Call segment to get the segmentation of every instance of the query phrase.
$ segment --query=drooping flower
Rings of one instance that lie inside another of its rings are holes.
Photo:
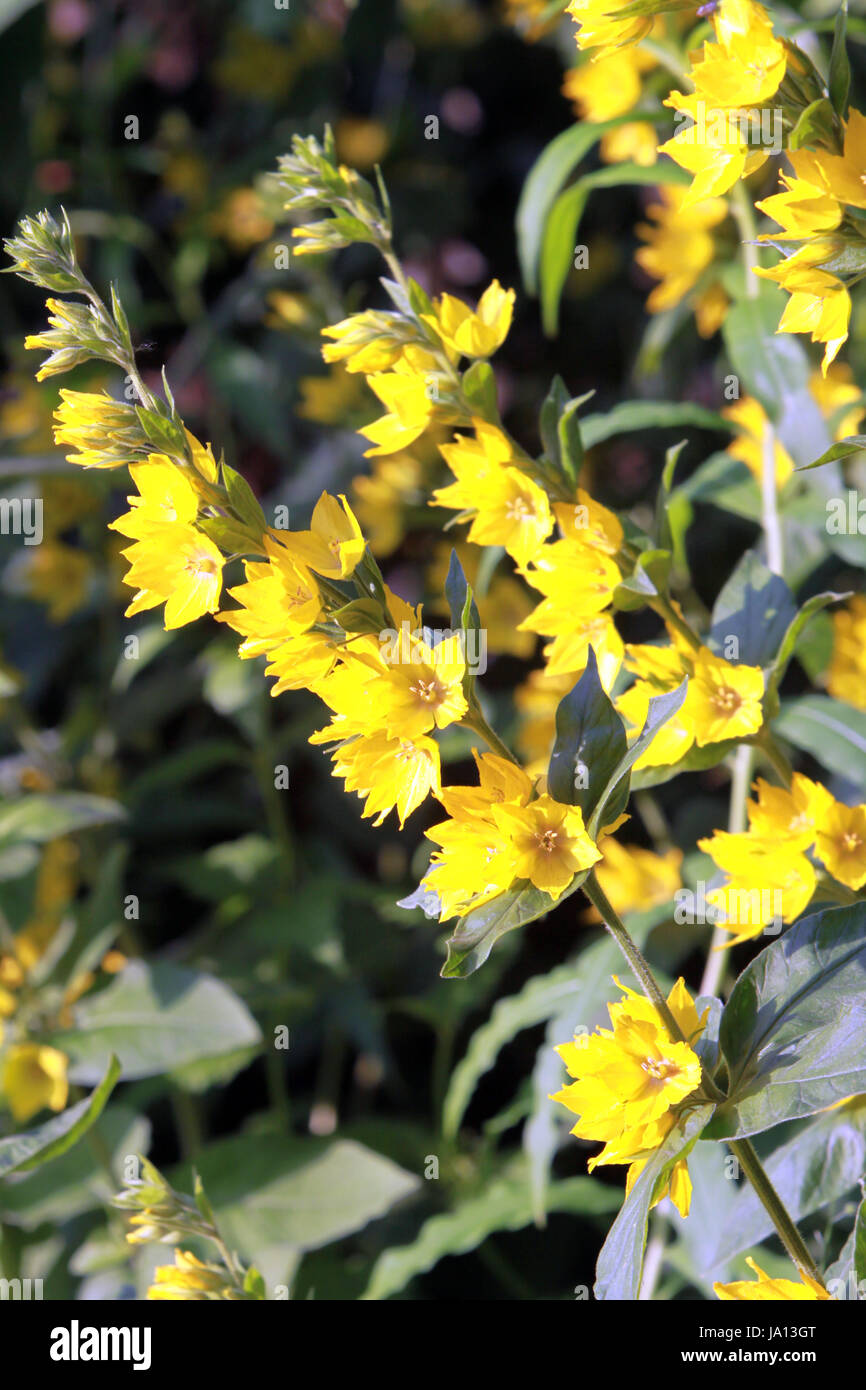
[[[829,1301],[829,1292],[802,1270],[802,1282],[781,1278],[773,1278],[758,1266],[752,1257],[747,1257],[746,1262],[757,1275],[757,1280],[736,1281],[726,1284],[719,1282],[714,1283],[713,1290],[721,1301]]]

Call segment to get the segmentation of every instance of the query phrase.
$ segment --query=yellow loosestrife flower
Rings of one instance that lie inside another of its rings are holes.
[[[764,1272],[750,1256],[745,1261],[757,1275],[757,1280],[736,1281],[728,1284],[714,1283],[713,1290],[721,1301],[829,1301],[831,1296],[817,1282],[802,1271],[802,1282],[781,1278],[773,1278]]]
[[[859,890],[866,882],[866,805],[849,806],[836,801],[820,810],[817,820],[816,850],[819,856],[832,876],[852,890]]]
[[[758,731],[764,721],[761,702],[764,692],[764,677],[760,668],[732,664],[702,647],[695,657],[683,714],[684,721],[693,728],[698,747],[728,739],[743,738]]]
[[[722,414],[736,425],[739,433],[725,451],[732,457],[738,459],[746,465],[759,484],[762,480],[765,439],[770,428],[770,423],[760,403],[752,397],[745,396],[722,410]],[[776,486],[780,490],[793,474],[795,467],[794,463],[784,446],[774,433],[773,438],[774,473]]]
[[[64,1053],[52,1047],[35,1043],[13,1044],[7,1051],[0,1076],[0,1089],[17,1124],[25,1123],[45,1107],[60,1112],[66,1104],[68,1093],[67,1069],[68,1060]]]
[[[486,358],[493,354],[505,340],[511,325],[515,295],[513,290],[505,291],[495,279],[483,293],[474,312],[467,304],[451,295],[443,294],[434,304],[434,315],[421,315],[424,322],[436,332],[457,359],[462,356],[478,359]]]
[[[351,576],[364,553],[365,541],[359,524],[345,497],[341,494],[338,500],[323,491],[313,511],[310,531],[286,532],[281,539],[288,554],[302,565],[325,577],[343,579]]]
[[[617,982],[625,998],[608,1006],[612,1028],[579,1037],[556,1048],[573,1080],[552,1097],[580,1117],[571,1132],[580,1138],[604,1143],[602,1151],[589,1161],[590,1172],[597,1164],[630,1163],[629,1186],[633,1183],[652,1151],[661,1144],[676,1122],[675,1109],[701,1085],[701,1062],[691,1045],[702,1033],[706,1016],[699,1018],[682,979],[677,981],[666,1000],[686,1042],[673,1041],[651,1001]],[[672,1176],[667,1188],[682,1214],[687,1215],[691,1186],[684,1163]]]
[[[836,609],[832,615],[833,633],[833,651],[827,674],[827,689],[831,695],[861,709],[866,709],[866,595],[855,595],[847,604]]]
[[[638,42],[649,34],[653,25],[653,17],[621,18],[612,17],[608,11],[619,7],[611,0],[571,0],[566,10],[578,26],[576,37],[578,47],[583,50],[594,48],[614,48]]]
[[[224,1268],[202,1262],[191,1252],[175,1249],[175,1265],[159,1266],[154,1272],[154,1284],[147,1290],[147,1299],[157,1301],[173,1300],[182,1301],[209,1301],[222,1299],[237,1302],[241,1297],[239,1291],[230,1284]]]
[[[528,879],[536,888],[548,893],[555,902],[578,873],[590,868],[602,855],[587,834],[580,807],[562,805],[545,793],[525,806],[502,804],[493,806],[494,821],[506,838],[515,863],[515,878]]]
[[[686,203],[686,190],[668,184],[659,190],[660,200],[647,208],[650,222],[637,225],[637,234],[646,244],[635,253],[635,260],[647,274],[659,282],[646,300],[649,313],[660,313],[677,305],[692,291],[703,273],[716,257],[716,243],[711,231],[728,216],[727,202],[722,198],[713,197]]]
[[[722,914],[721,927],[733,934],[732,945],[759,936],[768,924],[791,923],[805,910],[815,891],[816,880],[813,866],[804,853],[792,845],[774,838],[767,839],[750,832],[738,834],[717,830],[713,836],[698,841],[698,847],[706,852],[727,876],[726,884],[707,893],[707,901]]]

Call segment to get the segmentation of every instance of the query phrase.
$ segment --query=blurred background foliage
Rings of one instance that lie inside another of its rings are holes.
[[[62,996],[56,1042],[72,1059],[71,1081],[90,1087],[110,1046],[121,1052],[125,1081],[86,1144],[2,1190],[2,1272],[45,1277],[47,1296],[140,1297],[156,1254],[143,1249],[130,1265],[119,1222],[101,1207],[124,1155],[144,1150],[188,1190],[193,1159],[232,1242],[274,1283],[293,1282],[293,1296],[566,1299],[591,1282],[595,1255],[622,1193],[619,1174],[585,1177],[585,1146],[569,1140],[546,1098],[560,1078],[551,1044],[601,1020],[617,958],[575,900],[503,942],[485,970],[467,981],[440,981],[443,932],[397,906],[427,865],[422,830],[439,816],[426,806],[405,829],[372,829],[305,739],[323,721],[320,705],[303,693],[272,700],[257,664],[238,662],[233,636],[209,621],[167,635],[152,616],[125,621],[119,540],[104,524],[123,510],[125,474],[73,472],[51,441],[56,377],[37,388],[22,338],[42,324],[42,301],[32,287],[6,279],[1,303],[0,472],[4,496],[43,496],[46,539],[34,548],[2,536],[0,900],[4,933],[43,932],[33,957]],[[355,429],[379,413],[359,378],[322,366],[318,329],[377,297],[380,267],[367,247],[276,271],[274,252],[289,236],[262,176],[298,133],[333,125],[341,159],[365,172],[382,164],[405,268],[429,290],[475,298],[492,277],[520,288],[513,217],[526,176],[544,147],[576,118],[561,82],[576,58],[571,26],[545,3],[454,0],[303,0],[282,10],[268,0],[48,0],[0,0],[0,121],[8,136],[0,169],[0,221],[8,234],[22,213],[66,206],[88,277],[100,288],[115,280],[135,332],[144,379],[157,385],[162,362],[187,425],[246,475],[268,511],[287,504],[294,526],[304,525],[321,490],[350,493],[393,589],[435,613],[448,549],[425,497],[444,473],[433,446],[367,468]],[[594,411],[639,394],[717,406],[724,364],[690,324],[652,352],[635,231],[654,190],[617,187],[594,193],[581,226],[590,268],[568,277],[557,337],[544,337],[537,301],[519,293],[515,325],[495,364],[502,406],[514,435],[536,451],[538,407],[557,371],[573,395],[595,389]],[[721,767],[666,785],[635,819],[631,839],[672,857],[724,821],[726,773]],[[589,456],[589,486],[608,506],[647,509],[667,449],[681,429],[608,439]],[[494,657],[485,684],[504,730],[536,646],[513,630],[530,605],[516,581],[499,577],[486,614]],[[698,593],[707,604],[757,528],[752,520],[697,503],[688,542]],[[661,904],[629,919],[663,971],[686,969],[696,938],[673,930],[669,880]],[[708,1296],[686,1253],[662,1293]],[[442,741],[451,781],[472,780],[464,735]],[[693,430],[684,460],[689,471],[726,437]],[[105,370],[83,367],[72,385],[118,389]],[[186,1045],[195,1010],[214,1024],[205,1044]],[[695,1178],[699,1201],[717,1150],[707,1145]],[[864,356],[862,311],[848,350],[856,371]],[[651,633],[643,615],[623,616],[631,641]],[[624,908],[652,904],[640,880]],[[568,961],[584,947],[580,987]],[[289,769],[289,790],[275,789],[276,768]],[[272,1046],[279,1027],[289,1028],[288,1050]]]

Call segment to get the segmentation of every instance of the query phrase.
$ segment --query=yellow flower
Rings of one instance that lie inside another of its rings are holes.
[[[745,1261],[758,1277],[756,1281],[738,1281],[727,1284],[716,1282],[713,1287],[718,1299],[725,1301],[828,1301],[831,1295],[802,1270],[802,1283],[783,1278],[773,1278],[764,1272],[750,1256]]]
[[[127,497],[131,510],[110,524],[108,529],[113,529],[130,538],[143,539],[156,523],[177,522],[192,524],[196,519],[198,508],[198,495],[187,474],[163,455],[153,454],[144,462],[131,464],[129,470],[132,479],[138,489],[138,495]]]
[[[283,544],[290,557],[314,572],[330,578],[345,579],[351,575],[364,554],[365,542],[360,526],[351,508],[343,495],[338,499],[323,492],[315,506],[309,531],[284,533]]]
[[[54,438],[56,443],[70,445],[75,452],[67,454],[67,461],[86,467],[105,468],[130,464],[137,456],[135,445],[139,442],[140,432],[134,410],[131,405],[116,401],[106,394],[97,394],[61,389],[61,403],[55,412]]]
[[[478,418],[471,421],[476,435],[456,435],[452,443],[440,445],[440,451],[457,481],[434,491],[430,504],[463,510],[474,510],[477,505],[479,489],[497,477],[503,468],[515,462],[512,447],[503,432]]]
[[[515,294],[513,290],[505,291],[495,279],[483,293],[474,312],[462,301],[446,293],[434,303],[435,315],[422,315],[423,320],[434,330],[457,357],[487,358],[500,347],[508,333],[511,324]]]
[[[268,238],[274,230],[274,221],[267,213],[261,196],[254,188],[238,188],[226,195],[219,209],[211,218],[211,226],[214,233],[224,238],[235,252],[244,252]]]
[[[675,306],[693,289],[702,273],[714,260],[717,245],[710,231],[727,217],[727,203],[722,198],[710,198],[686,204],[686,190],[668,184],[660,189],[661,201],[651,205],[647,212],[653,223],[638,224],[637,233],[647,244],[636,252],[635,259],[645,272],[660,282],[649,295],[646,305],[650,313],[659,313]]]
[[[579,26],[576,37],[578,47],[583,50],[595,47],[617,47],[638,42],[649,34],[653,24],[653,19],[642,16],[633,19],[612,17],[609,11],[617,7],[608,0],[571,0],[565,10]]]
[[[436,794],[441,790],[440,754],[437,744],[428,737],[403,738],[383,730],[378,730],[342,743],[333,755],[334,776],[345,778],[345,789],[366,798],[362,814],[365,818],[375,816],[374,826],[381,825],[391,810],[396,808],[401,830],[407,818],[431,793]]]
[[[852,107],[845,129],[844,138],[844,150],[842,156],[834,155],[822,149],[815,156],[830,192],[839,202],[859,208],[866,208],[866,186],[863,181],[863,171],[866,167],[866,116]]]
[[[348,372],[370,374],[388,370],[401,358],[406,344],[406,320],[399,315],[378,311],[368,311],[353,315],[333,325],[322,329],[322,336],[335,340],[322,346],[322,357],[326,363],[342,362]]]
[[[830,192],[819,157],[815,152],[805,149],[786,152],[795,173],[794,179],[783,172],[780,177],[785,190],[756,203],[756,207],[777,222],[783,229],[782,233],[776,232],[764,235],[759,239],[774,241],[789,239],[803,239],[834,230],[842,219],[843,209]]]
[[[265,655],[271,660],[287,640],[306,632],[321,616],[321,603],[317,587],[309,571],[293,559],[285,546],[272,533],[265,536],[264,543],[268,559],[267,563],[245,561],[246,582],[228,591],[243,607],[218,613],[218,620],[226,623],[243,636],[244,640],[239,648],[239,656],[243,659]]]
[[[144,536],[122,552],[131,565],[123,581],[138,590],[125,615],[129,616],[165,603],[164,626],[169,630],[188,624],[206,613],[215,613],[218,607],[222,580],[223,557],[215,544],[192,525],[176,523],[153,523]]]
[[[435,726],[441,728],[461,719],[466,713],[468,708],[462,689],[465,664],[460,634],[455,634],[433,647],[417,639],[411,638],[409,660],[402,660],[388,666],[386,679],[381,684],[382,709],[380,713],[399,734],[410,739],[427,732]]]
[[[546,493],[530,478],[515,468],[500,468],[489,475],[476,494],[475,505],[477,509],[468,537],[471,542],[481,545],[502,545],[523,569],[536,555],[553,528],[554,523]]]
[[[655,66],[656,61],[653,56],[638,48],[621,48],[602,54],[593,61],[586,61],[566,73],[562,86],[563,95],[574,102],[577,116],[595,123],[601,123],[630,111],[641,97],[641,75]]]
[[[743,665],[734,665],[715,655],[704,647],[694,657],[694,668],[683,710],[683,721],[693,729],[696,743],[700,746],[728,739],[745,737],[760,730],[763,720],[761,700],[764,692],[764,677],[760,668]]]
[[[757,802],[749,800],[746,807],[751,834],[769,840],[783,840],[791,849],[806,850],[815,842],[818,820],[834,803],[831,794],[820,784],[812,781],[802,774],[794,772],[790,789],[774,786],[759,777],[755,785],[758,795]]]
[[[602,859],[595,869],[595,875],[603,891],[616,912],[621,915],[636,910],[643,910],[659,904],[672,902],[681,882],[680,869],[683,857],[681,850],[671,849],[660,855],[632,845],[623,845],[610,834],[600,844]]]
[[[825,374],[847,338],[851,307],[850,295],[844,285],[834,275],[816,268],[815,259],[826,255],[823,244],[809,243],[775,267],[756,267],[755,273],[764,278],[776,281],[789,293],[790,297],[776,332],[810,333],[812,342],[823,343],[825,347],[821,372]]]
[[[683,206],[688,208],[703,200],[726,193],[740,180],[747,178],[765,163],[768,155],[749,145],[735,126],[719,121],[705,128],[697,124],[685,127],[658,148],[660,152],[668,154],[674,162],[694,176],[693,182],[684,195]],[[664,104],[683,106],[692,99],[674,94]]]
[[[438,795],[450,818],[428,829],[426,835],[441,847],[431,855],[431,864],[423,881],[425,887],[439,894],[441,920],[460,914],[504,892],[516,877],[516,853],[510,837],[496,824],[493,808],[507,804],[525,806],[532,794],[532,782],[524,771],[506,759],[472,750],[479,773],[479,787],[443,787]]]
[[[827,688],[830,694],[861,709],[866,709],[866,596],[856,594],[846,605],[835,610],[832,615],[833,633],[833,651],[827,675]]]
[[[600,852],[587,834],[580,808],[563,805],[546,794],[525,806],[505,804],[493,806],[493,819],[507,839],[515,862],[515,877],[531,881],[534,886],[547,893],[556,901],[578,873],[589,868],[601,857]]]
[[[590,1160],[589,1168],[612,1163],[631,1163],[628,1181],[630,1188],[650,1153],[661,1144],[675,1123],[675,1108],[701,1085],[701,1062],[691,1045],[703,1030],[706,1015],[699,1019],[693,1001],[680,978],[666,1000],[686,1042],[674,1042],[651,1002],[616,981],[626,997],[608,1006],[612,1028],[581,1035],[557,1048],[573,1081],[551,1097],[580,1117],[571,1132],[580,1138],[604,1142],[603,1150]],[[683,1215],[687,1212],[690,1189],[687,1174],[680,1169],[669,1188]]]
[[[776,839],[766,839],[751,833],[737,834],[717,830],[712,837],[699,840],[698,844],[728,876],[726,884],[707,893],[707,901],[722,914],[721,927],[734,934],[733,944],[759,936],[770,923],[792,922],[807,906],[815,890],[815,873],[811,863],[802,852]]]
[[[55,1048],[35,1043],[23,1043],[11,1046],[6,1054],[0,1076],[0,1087],[16,1123],[25,1123],[45,1107],[58,1112],[64,1108],[68,1096],[67,1057]]]
[[[818,855],[834,878],[853,890],[861,888],[866,881],[866,805],[850,806],[833,801],[818,813],[816,846]]]
[[[205,1263],[199,1260],[191,1252],[175,1249],[175,1265],[159,1266],[154,1270],[154,1283],[147,1291],[147,1300],[209,1301],[218,1299],[237,1300],[243,1296],[229,1281],[226,1271],[223,1267]]]
[[[435,401],[432,391],[435,380],[419,371],[410,369],[402,358],[394,371],[375,373],[368,377],[368,384],[386,408],[386,414],[358,431],[376,446],[366,451],[366,457],[396,452],[409,446],[425,431],[433,416]]]
[[[825,418],[833,424],[833,438],[838,440],[860,432],[864,411],[860,389],[855,383],[851,369],[847,364],[837,362],[832,365],[825,376],[815,371],[809,378],[810,393],[817,402]],[[841,413],[844,406],[851,406],[850,410]]]
[[[745,464],[758,482],[762,480],[765,439],[771,427],[761,404],[754,398],[746,396],[722,410],[722,414],[736,425],[739,432],[727,449],[727,453]],[[773,444],[774,472],[776,487],[781,488],[793,474],[795,465],[787,451],[774,432]]]
[[[625,123],[606,132],[602,137],[599,148],[602,161],[608,164],[635,163],[643,167],[650,167],[656,163],[658,158],[658,142],[654,126],[649,121],[637,121]]]

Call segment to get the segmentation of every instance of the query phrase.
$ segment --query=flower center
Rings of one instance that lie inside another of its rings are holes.
[[[654,1080],[665,1080],[676,1074],[679,1069],[676,1063],[667,1058],[654,1059],[648,1058],[641,1065],[643,1070]]]
[[[408,688],[422,703],[429,704],[437,703],[440,698],[441,694],[439,683],[435,678],[428,680],[419,678]]]
[[[717,711],[721,714],[729,715],[734,713],[740,706],[742,702],[739,693],[733,688],[726,686],[719,686],[712,698],[712,702]]]
[[[505,510],[507,518],[520,522],[536,517],[533,507],[528,503],[524,497],[520,496],[507,502]]]
[[[558,839],[558,831],[551,829],[547,829],[537,835],[536,840],[539,849],[545,853],[549,854],[553,852],[557,845]]]
[[[847,831],[842,838],[842,842],[844,849],[847,853],[853,853],[857,851],[861,848],[863,842],[861,836],[852,831]]]

